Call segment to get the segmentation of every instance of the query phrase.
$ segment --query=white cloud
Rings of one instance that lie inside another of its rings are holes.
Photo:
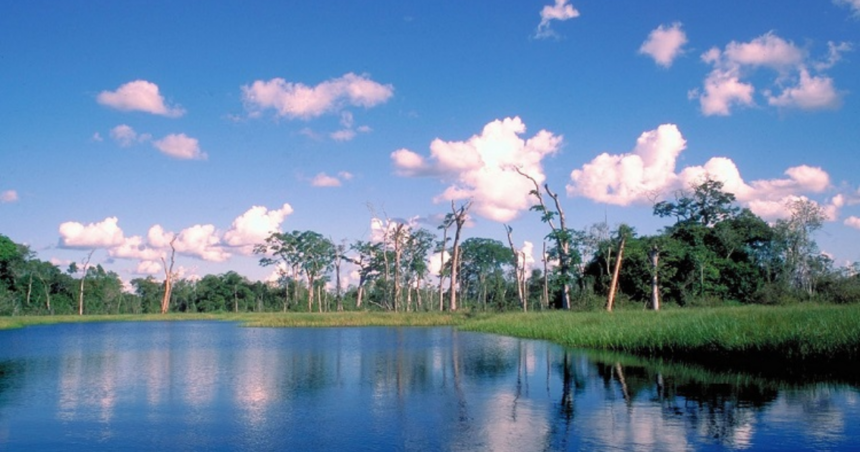
[[[343,129],[331,133],[330,136],[333,140],[338,141],[349,141],[355,138],[356,134],[356,131],[351,129]]]
[[[167,106],[159,91],[159,87],[155,84],[144,80],[136,80],[120,86],[116,91],[102,91],[97,97],[98,103],[122,111],[140,111],[170,117],[177,117],[182,116],[185,112],[180,106]]]
[[[92,135],[91,140],[94,142],[101,142],[104,140],[99,132],[96,132]]]
[[[162,139],[152,142],[154,146],[163,153],[174,158],[187,160],[190,159],[204,160],[208,157],[206,153],[202,152],[197,139],[189,137],[182,133],[178,134],[172,134],[168,135]]]
[[[128,147],[139,142],[145,142],[152,138],[150,134],[139,134],[131,127],[125,124],[121,124],[111,129],[110,134],[111,138],[117,142],[122,147]]]
[[[659,191],[674,183],[676,177],[674,173],[677,158],[686,147],[686,142],[675,124],[664,124],[653,130],[642,133],[638,139],[635,147],[631,153],[618,155],[603,153],[579,169],[571,171],[571,183],[567,187],[568,196],[582,196],[593,200],[610,204],[625,205],[638,202],[647,202],[654,192]]]
[[[347,181],[353,179],[354,175],[352,173],[345,171],[341,171],[338,173],[338,177],[342,180]]]
[[[328,113],[340,111],[346,105],[369,108],[385,102],[393,96],[393,86],[380,84],[370,79],[365,75],[357,75],[353,73],[348,73],[341,77],[329,80],[312,87],[299,83],[288,82],[281,78],[275,78],[268,81],[257,80],[251,84],[242,87],[243,99],[252,116],[259,115],[262,110],[273,109],[280,116],[292,118],[309,119]]]
[[[856,17],[860,17],[860,0],[834,0],[834,3],[838,5],[843,5],[851,9],[853,13]]]
[[[218,262],[226,261],[231,255],[221,247],[221,241],[217,233],[215,226],[210,224],[202,225],[199,224],[182,230],[178,235],[174,245],[177,252],[187,255],[200,258],[207,261]]]
[[[757,69],[766,68],[776,72],[771,85],[761,90],[769,105],[782,108],[796,108],[806,110],[837,108],[841,102],[841,95],[836,89],[832,79],[820,72],[837,64],[843,52],[850,50],[850,45],[829,43],[826,61],[816,62],[810,59],[806,51],[770,32],[748,42],[730,42],[723,51],[714,47],[702,55],[702,60],[714,67],[705,79],[703,91],[693,90],[688,97],[699,100],[703,115],[729,115],[734,106],[754,106],[756,88],[748,79]],[[819,74],[811,74],[810,67],[816,70]]]
[[[744,181],[735,163],[726,157],[713,157],[703,165],[686,167],[677,172],[677,161],[682,151],[686,149],[686,141],[674,124],[664,124],[656,129],[642,133],[633,151],[626,154],[602,154],[580,168],[572,171],[567,190],[568,196],[579,196],[599,202],[620,205],[652,203],[658,198],[679,189],[687,189],[691,186],[700,184],[707,177],[723,182],[725,191],[734,194],[737,200],[758,215],[770,219],[784,217],[787,212],[784,205],[791,200],[805,198],[804,194],[821,194],[831,188],[830,176],[822,168],[805,165],[785,169],[783,178],[755,180],[748,183]],[[844,196],[836,196],[822,206],[828,213],[828,217],[835,219],[838,209],[846,203]]]
[[[109,249],[109,254],[111,257],[129,259],[159,260],[164,254],[163,252],[145,245],[142,237],[138,236],[133,236],[124,239],[121,243]]]
[[[850,216],[844,220],[844,224],[848,226],[856,229],[860,229],[860,217],[852,216]]]
[[[311,181],[311,185],[315,187],[338,187],[342,184],[341,180],[336,177],[330,176],[326,174],[321,172],[316,175]]]
[[[544,6],[540,12],[541,20],[537,28],[535,38],[546,38],[556,36],[555,31],[551,29],[551,21],[565,21],[579,16],[581,14],[566,0],[555,0],[554,4]]]
[[[806,110],[827,109],[839,108],[841,101],[840,97],[834,87],[832,78],[823,76],[810,76],[807,70],[800,70],[800,81],[796,86],[785,89],[779,96],[768,96],[768,104],[779,107],[798,108]]]
[[[639,53],[651,56],[657,64],[667,68],[671,66],[675,58],[682,53],[682,46],[687,43],[687,38],[685,32],[681,29],[682,23],[676,22],[669,27],[661,25],[656,29],[651,31],[648,38],[640,47]]]
[[[162,266],[160,263],[153,261],[141,261],[138,265],[136,269],[135,273],[139,274],[154,275],[160,275],[162,272]]]
[[[223,240],[230,247],[240,247],[240,251],[244,254],[250,254],[254,245],[261,243],[273,232],[280,231],[281,225],[287,216],[294,212],[290,205],[285,203],[280,209],[269,210],[263,206],[253,206],[233,221],[230,228],[224,235]]]
[[[98,223],[92,223],[85,225],[78,222],[64,222],[59,226],[60,240],[60,246],[72,248],[108,248],[121,245],[124,240],[123,231],[118,227],[118,217],[109,217]]]
[[[465,141],[444,141],[436,138],[430,145],[430,156],[429,160],[407,149],[394,150],[391,156],[397,174],[403,176],[439,175],[443,181],[451,183],[444,192],[434,198],[435,202],[471,199],[473,203],[473,211],[480,216],[497,221],[509,221],[534,204],[529,191],[533,189],[532,182],[516,172],[514,167],[543,183],[545,178],[541,162],[543,158],[557,152],[563,139],[543,129],[527,141],[518,137],[526,132],[526,127],[519,117],[491,121],[483,129],[480,135],[475,135]]]
[[[16,202],[20,199],[16,190],[6,190],[0,193],[0,203],[11,203]]]

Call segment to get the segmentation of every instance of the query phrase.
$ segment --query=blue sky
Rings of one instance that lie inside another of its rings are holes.
[[[93,261],[116,271],[125,281],[149,274],[161,278],[160,259],[170,238],[177,237],[177,264],[187,276],[236,270],[256,280],[270,275],[247,250],[268,230],[316,230],[338,242],[372,238],[373,213],[435,229],[437,218],[450,210],[450,203],[473,199],[472,222],[465,235],[505,239],[502,222],[513,225],[515,241],[538,244],[547,230],[528,208],[527,182],[511,170],[520,167],[561,194],[571,228],[584,228],[605,218],[612,226],[625,222],[647,235],[669,223],[650,214],[652,199],[671,199],[672,193],[708,175],[722,180],[741,202],[771,222],[786,212],[786,202],[804,197],[820,204],[830,218],[817,237],[820,247],[841,264],[860,260],[860,98],[860,2],[854,0],[675,2],[541,0],[509,2],[446,2],[380,1],[370,7],[358,2],[118,2],[0,1],[0,232],[64,267],[96,248]]]

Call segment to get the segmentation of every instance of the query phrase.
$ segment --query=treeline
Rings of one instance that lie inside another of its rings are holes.
[[[514,245],[513,230],[507,227],[508,243],[486,238],[459,239],[470,204],[452,208],[435,232],[396,221],[380,221],[382,233],[376,240],[337,243],[314,231],[275,232],[255,248],[261,265],[273,267],[280,278],[274,283],[253,282],[234,272],[194,279],[171,278],[168,309],[175,312],[324,311],[365,309],[398,311],[471,310],[601,309],[614,306],[656,308],[662,304],[693,306],[748,303],[779,304],[813,301],[844,303],[860,301],[858,266],[840,267],[818,249],[814,237],[826,218],[822,209],[810,200],[796,200],[787,206],[789,217],[769,224],[746,209],[737,208],[734,195],[723,191],[721,182],[710,180],[655,205],[653,214],[674,219],[674,224],[654,235],[641,235],[624,223],[614,229],[602,222],[583,230],[568,229],[554,193],[544,189],[556,201],[554,209],[543,202],[539,185],[535,184],[536,210],[549,229],[535,262],[525,262],[528,254]],[[128,292],[118,275],[86,260],[63,269],[37,258],[30,249],[0,234],[0,315],[161,313],[165,282],[150,277],[133,279]],[[353,274],[349,284],[344,284],[346,270]]]

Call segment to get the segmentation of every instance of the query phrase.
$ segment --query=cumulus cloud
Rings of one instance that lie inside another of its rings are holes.
[[[218,262],[224,262],[232,255],[223,248],[215,226],[211,224],[201,225],[198,224],[182,230],[178,235],[174,245],[177,252],[202,259],[207,261]]]
[[[848,226],[856,229],[860,229],[860,217],[854,216],[850,216],[844,220],[844,224]]]
[[[119,245],[114,246],[108,250],[111,257],[129,259],[157,260],[164,256],[164,252],[147,245],[141,236],[126,237]]]
[[[646,202],[653,193],[673,184],[676,178],[674,171],[677,158],[686,147],[686,141],[675,124],[664,124],[654,130],[643,132],[637,140],[636,145],[630,153],[613,155],[606,153],[602,153],[580,169],[573,170],[570,176],[571,180],[566,189],[569,196],[581,196],[600,202],[619,205],[627,205],[637,202]]]
[[[172,134],[168,135],[162,139],[153,142],[153,146],[163,153],[171,157],[178,159],[189,160],[193,159],[200,160],[204,160],[208,158],[207,154],[201,151],[199,144],[197,139],[186,136],[183,132],[179,134]]]
[[[722,50],[713,47],[702,55],[702,60],[714,67],[705,79],[703,90],[691,90],[689,98],[699,100],[701,110],[704,115],[729,115],[734,106],[756,106],[754,96],[756,89],[749,79],[758,69],[770,69],[774,75],[773,82],[761,91],[769,105],[782,108],[796,108],[806,110],[815,110],[837,108],[841,101],[841,95],[836,89],[832,79],[820,72],[839,62],[842,52],[850,50],[850,45],[828,43],[828,55],[824,61],[818,62],[811,59],[806,51],[770,32],[747,42],[731,42]]]
[[[341,77],[325,81],[315,86],[308,86],[301,83],[288,82],[281,78],[275,78],[268,81],[258,80],[241,88],[244,102],[251,115],[256,117],[264,110],[273,109],[278,116],[306,120],[342,110],[346,106],[352,106],[370,108],[385,102],[393,96],[394,88],[389,84],[384,85],[372,80],[367,76],[348,73]]]
[[[16,190],[6,190],[1,192],[0,193],[0,203],[12,203],[16,202],[20,199]]]
[[[121,124],[110,130],[110,137],[122,147],[128,147],[134,144],[147,141],[151,139],[151,135],[147,134],[139,134],[131,127],[125,124]]]
[[[800,71],[800,78],[798,83],[795,87],[786,88],[779,96],[767,95],[769,105],[780,107],[791,107],[809,110],[838,108],[841,103],[841,99],[834,86],[832,78],[821,76],[811,76],[807,70],[804,69]]]
[[[556,32],[551,28],[551,21],[566,21],[573,18],[579,17],[580,13],[566,0],[555,0],[554,4],[544,6],[540,12],[541,20],[536,30],[535,37],[539,39],[557,36]]]
[[[724,183],[724,190],[734,194],[737,200],[758,215],[770,219],[783,217],[786,213],[785,204],[790,201],[805,198],[805,194],[821,194],[831,188],[831,181],[827,172],[818,167],[800,165],[786,169],[781,178],[755,180],[750,182],[744,181],[738,168],[732,160],[724,157],[712,157],[704,165],[690,166],[677,170],[678,157],[686,148],[687,142],[674,124],[664,124],[653,130],[642,133],[632,151],[625,154],[601,154],[580,168],[572,171],[567,190],[568,196],[579,196],[599,202],[624,206],[632,204],[651,204],[659,197],[700,184],[708,177]],[[843,197],[837,196],[822,206],[828,212],[828,216],[835,219],[837,210],[846,202]]]
[[[108,248],[121,245],[124,240],[123,232],[118,225],[118,217],[109,217],[97,223],[90,223],[85,225],[81,223],[71,221],[62,223],[59,227],[60,239],[60,246],[70,248]]]
[[[139,274],[152,275],[157,275],[162,273],[162,266],[160,263],[153,261],[141,261],[138,265],[136,269],[135,273]]]
[[[97,95],[97,102],[103,105],[122,111],[140,111],[170,117],[177,117],[181,116],[186,112],[180,106],[168,106],[159,91],[159,87],[155,84],[144,80],[136,80],[120,86],[116,91],[103,91]]]
[[[263,206],[253,206],[233,221],[230,228],[224,235],[223,240],[229,247],[239,247],[242,254],[251,254],[254,245],[261,243],[273,232],[280,231],[281,225],[287,216],[294,212],[290,204],[285,203],[278,209],[270,210]]]
[[[430,145],[430,155],[429,160],[408,149],[395,150],[391,155],[396,174],[407,177],[422,176],[437,176],[450,185],[440,194],[434,198],[435,202],[471,199],[473,203],[473,212],[483,217],[497,221],[509,221],[533,204],[528,191],[533,189],[532,182],[517,173],[515,168],[532,177],[540,184],[545,180],[541,159],[557,152],[562,142],[562,137],[543,130],[526,140],[519,137],[526,132],[526,126],[518,116],[489,122],[479,135],[475,135],[465,141],[446,141],[436,138]]]
[[[639,52],[641,54],[649,55],[659,65],[667,68],[671,66],[675,58],[682,53],[682,48],[687,42],[687,38],[685,32],[681,29],[682,23],[676,22],[669,27],[661,25],[656,29],[651,31],[648,38],[640,47]]]

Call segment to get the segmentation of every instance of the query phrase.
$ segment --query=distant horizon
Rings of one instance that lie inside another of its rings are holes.
[[[512,170],[518,168],[560,193],[570,227],[581,230],[605,220],[612,227],[629,223],[639,234],[653,234],[674,221],[652,215],[652,204],[708,176],[720,181],[738,202],[769,222],[785,217],[790,201],[809,198],[820,206],[829,218],[815,240],[838,267],[860,261],[860,52],[860,0],[800,1],[787,8],[778,0],[699,3],[573,0],[532,0],[512,3],[383,2],[371,9],[358,4],[272,4],[268,2],[223,2],[214,7],[185,1],[133,3],[5,2],[0,8],[0,73],[4,101],[0,108],[0,232],[64,269],[94,249],[92,263],[116,272],[127,285],[134,277],[164,277],[160,259],[175,236],[179,274],[186,278],[234,271],[253,280],[267,280],[273,269],[260,267],[251,247],[274,231],[315,230],[335,242],[373,239],[386,218],[435,231],[452,203],[474,202],[464,236],[506,240],[503,224],[511,225],[516,246],[531,244],[535,261],[547,229],[531,208],[530,182]]]

